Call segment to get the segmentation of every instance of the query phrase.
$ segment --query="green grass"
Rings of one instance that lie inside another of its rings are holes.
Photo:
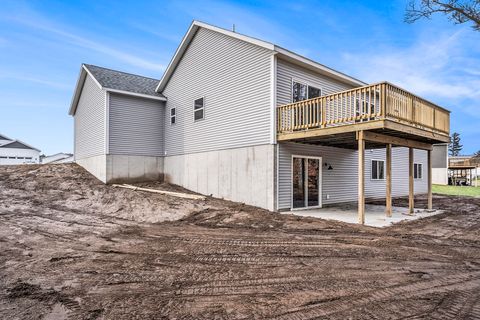
[[[449,195],[468,196],[476,197],[480,197],[480,187],[462,186],[437,185],[432,185],[432,191],[433,193]]]

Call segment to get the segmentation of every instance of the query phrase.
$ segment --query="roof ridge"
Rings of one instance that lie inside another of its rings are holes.
[[[128,75],[137,76],[135,77],[140,77],[157,81],[161,81],[158,79],[157,79],[140,75],[132,73],[121,71],[109,68],[103,67],[96,65],[83,63],[87,68],[90,66],[102,69],[116,72],[121,73]]]

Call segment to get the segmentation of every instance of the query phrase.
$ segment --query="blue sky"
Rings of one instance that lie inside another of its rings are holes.
[[[114,1],[39,1],[3,0],[0,15],[0,133],[22,140],[39,148],[46,154],[73,150],[73,122],[67,113],[81,63],[88,63],[156,78],[160,77],[192,20],[196,19],[229,29],[234,23],[238,32],[270,41],[367,82],[387,80],[403,87],[451,110],[451,129],[461,134],[465,154],[480,150],[480,32],[473,31],[469,25],[454,25],[444,17],[440,16],[410,25],[402,22],[407,0],[379,1],[297,1],[293,2],[269,1],[259,3],[255,1]]]

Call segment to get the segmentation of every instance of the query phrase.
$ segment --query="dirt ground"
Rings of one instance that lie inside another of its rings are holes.
[[[480,319],[480,198],[434,197],[434,206],[446,210],[444,214],[380,229],[274,213],[235,203],[209,198],[205,201],[185,200],[162,195],[119,189],[101,184],[77,165],[60,165],[0,167],[0,319]],[[167,190],[180,188],[154,182],[148,186]],[[417,197],[417,207],[425,206],[425,198]],[[395,199],[394,205],[406,204],[405,199]]]

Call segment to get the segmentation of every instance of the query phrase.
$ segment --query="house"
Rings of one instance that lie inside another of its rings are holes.
[[[37,149],[17,139],[12,139],[0,133],[0,165],[8,165],[31,164],[38,164],[40,157],[40,150]]]
[[[75,161],[106,183],[163,178],[167,181],[200,193],[245,203],[276,211],[319,207],[336,203],[358,201],[359,221],[363,223],[365,198],[386,198],[387,215],[391,213],[391,197],[409,195],[411,213],[414,205],[414,193],[428,193],[431,208],[431,154],[433,144],[449,142],[449,111],[387,82],[368,84],[271,43],[194,20],[160,80],[152,79],[90,65],[82,65],[69,112],[74,118],[75,136]]]
[[[448,143],[441,144],[437,144],[433,145],[432,156],[432,184],[448,185],[448,167],[449,163],[448,150]]]
[[[461,156],[453,156],[449,157],[448,162],[448,185],[462,185],[477,186],[478,169],[480,166],[480,157],[474,156],[463,155]]]
[[[43,164],[47,164],[52,163],[50,164],[59,163],[69,163],[74,161],[74,159],[73,154],[67,153],[58,153],[48,156],[42,156],[41,159],[41,163]]]

